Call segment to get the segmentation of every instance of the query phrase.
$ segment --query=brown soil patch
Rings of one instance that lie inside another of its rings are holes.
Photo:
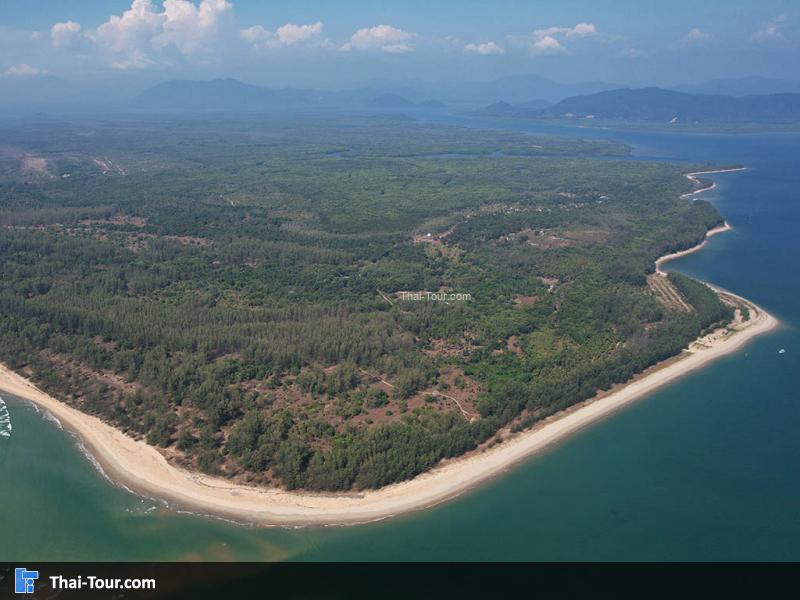
[[[104,225],[132,225],[139,228],[143,228],[146,224],[146,220],[140,217],[128,215],[120,215],[105,219],[86,219],[79,222],[79,224],[83,226]]]
[[[518,295],[513,298],[514,302],[517,307],[525,307],[533,305],[541,297],[537,296],[528,296]]]
[[[463,356],[468,356],[474,352],[478,347],[472,343],[470,338],[462,336],[459,340],[455,341],[443,338],[436,338],[431,340],[429,348],[423,350],[424,354],[431,358]]]
[[[26,154],[20,158],[21,162],[21,170],[26,173],[44,176],[49,179],[54,179],[55,177],[48,171],[48,160],[42,157],[29,154]]]
[[[76,369],[85,380],[103,383],[110,389],[125,394],[131,394],[142,388],[141,385],[135,382],[129,382],[122,376],[110,371],[98,371],[94,370],[87,365],[78,361],[74,361],[65,356],[49,350],[44,350],[42,355],[54,368],[64,374],[69,370]]]

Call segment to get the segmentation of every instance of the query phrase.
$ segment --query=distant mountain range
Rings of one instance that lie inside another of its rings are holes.
[[[774,79],[755,76],[749,77],[718,79],[696,84],[687,84],[675,86],[669,89],[686,93],[712,94],[732,96],[763,95],[786,93],[800,93],[800,81]]]
[[[513,118],[555,118],[598,119],[632,121],[726,123],[779,123],[800,121],[800,94],[788,93],[744,96],[740,97],[702,94],[692,94],[652,87],[636,89],[617,89],[568,98],[545,108],[537,110],[521,105],[513,106],[507,103],[494,103],[477,112],[485,116],[499,116]]]
[[[488,82],[459,83],[447,85],[439,84],[437,88],[429,90],[427,95],[439,98],[448,104],[481,106],[494,102],[503,101],[513,104],[521,104],[536,100],[552,103],[571,96],[582,95],[623,87],[618,84],[599,82],[561,83],[535,75],[517,75],[499,78]]]
[[[279,108],[283,109],[298,108],[362,108],[380,110],[431,110],[445,108],[446,104],[434,99],[427,99],[421,102],[415,102],[399,94],[389,93],[374,95],[374,91],[367,89],[344,91],[327,91],[294,88],[272,89],[244,83],[234,79],[218,79],[209,81],[175,80],[162,83],[146,90],[135,99],[134,104],[139,109],[157,110],[206,111],[236,111],[255,112]]]
[[[700,94],[690,94],[652,87],[648,88],[611,90],[584,96],[568,98],[544,110],[544,114],[552,116],[569,116],[624,120],[700,122],[787,122],[800,120],[800,94],[775,94],[738,97]]]
[[[244,83],[235,79],[216,79],[210,81],[176,80],[168,81],[147,89],[134,100],[134,105],[138,108],[154,110],[215,111],[258,111],[283,107],[300,107],[320,105],[338,106],[342,100],[339,93],[314,90],[286,88],[277,90]]]
[[[711,94],[679,91],[653,87],[636,89],[620,88],[611,89],[604,83],[561,84],[533,75],[500,78],[491,82],[434,85],[422,82],[390,83],[372,82],[366,86],[347,90],[331,91],[296,88],[273,89],[244,83],[234,79],[219,79],[208,81],[173,80],[159,84],[140,94],[133,103],[137,108],[153,110],[256,111],[284,108],[342,108],[398,111],[452,108],[458,111],[475,106],[485,99],[489,100],[479,114],[491,116],[520,117],[577,115],[583,117],[593,115],[597,118],[669,121],[675,118],[681,121],[755,122],[797,120],[796,93],[737,94],[750,89],[800,89],[800,83],[760,78],[717,80],[687,88],[731,90],[730,94]]]
[[[513,105],[504,101],[493,103],[476,112],[477,115],[482,116],[512,117],[529,116],[538,116],[543,110],[552,104],[544,100],[533,100]]]
[[[485,105],[502,101],[521,107],[532,101],[537,104],[525,108],[537,109],[572,96],[582,95],[623,87],[617,84],[598,82],[574,83],[560,83],[535,75],[516,75],[483,82],[430,82],[419,80],[392,81],[375,80],[333,91],[307,88],[277,88],[248,84],[231,78],[206,81],[174,80],[158,84],[140,93],[132,91],[137,84],[110,79],[91,83],[80,83],[49,75],[25,77],[5,77],[0,74],[0,108],[18,107],[29,110],[102,109],[124,110],[128,108],[163,110],[257,110],[296,106],[365,107],[380,96],[391,94],[400,96],[422,108],[442,108],[441,104],[459,110],[472,110]],[[790,82],[752,78],[742,81],[741,85],[760,86],[756,93],[770,93],[774,91],[792,91]],[[775,90],[761,91],[762,86],[778,86]]]
[[[71,110],[114,110],[251,112],[300,109],[346,109],[386,111],[438,110],[467,111],[487,116],[520,117],[548,117],[571,113],[585,117],[593,113],[598,118],[669,120],[676,117],[680,120],[795,120],[795,94],[800,93],[800,82],[758,77],[713,80],[706,83],[678,86],[671,90],[660,88],[625,89],[621,86],[602,82],[560,83],[535,75],[516,75],[483,82],[371,81],[359,86],[337,90],[263,87],[228,78],[207,81],[175,80],[160,83],[136,95],[110,80],[100,84],[82,85],[51,76],[18,78],[0,77],[0,108],[26,111]]]
[[[537,76],[528,75],[502,78],[489,82],[436,84],[416,81],[408,82],[372,82],[362,87],[337,91],[323,91],[311,89],[272,89],[243,83],[234,79],[219,79],[208,81],[175,80],[162,83],[144,91],[135,101],[136,107],[159,110],[261,110],[279,107],[364,107],[378,109],[428,108],[439,109],[448,106],[459,108],[470,108],[492,102],[502,100],[533,109],[540,108],[571,95],[583,94],[616,87],[604,83],[562,84]]]
[[[280,107],[324,107],[388,109],[439,109],[449,106],[457,109],[472,108],[491,102],[504,101],[529,110],[540,109],[566,97],[619,87],[597,82],[573,84],[562,84],[534,75],[503,77],[489,82],[458,83],[398,82],[373,82],[361,87],[336,91],[291,88],[274,89],[243,83],[234,79],[219,79],[208,81],[175,80],[162,83],[146,90],[134,101],[135,107],[157,110],[261,110]]]

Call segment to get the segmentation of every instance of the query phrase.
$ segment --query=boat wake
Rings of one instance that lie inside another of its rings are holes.
[[[0,439],[7,439],[11,437],[12,427],[8,407],[0,396]]]

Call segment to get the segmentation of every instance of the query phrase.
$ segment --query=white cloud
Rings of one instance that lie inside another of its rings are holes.
[[[54,47],[79,49],[79,44],[90,44],[92,48],[107,64],[117,69],[143,68],[156,63],[163,54],[177,54],[184,57],[214,53],[215,44],[221,37],[232,11],[232,5],[225,0],[201,0],[198,5],[188,0],[163,0],[161,10],[150,0],[132,0],[131,7],[120,15],[113,15],[95,29],[84,30],[79,23],[71,21],[56,23],[51,29],[51,41]]]
[[[350,41],[341,46],[340,50],[344,51],[357,50],[379,50],[390,53],[400,53],[409,52],[414,49],[406,43],[415,35],[400,29],[388,25],[382,24],[373,27],[360,29],[353,34]]]
[[[569,38],[569,40],[594,36],[598,33],[594,24],[590,23],[579,23],[572,27],[565,27],[555,26],[547,28],[534,30],[531,36],[530,49],[533,54],[538,55],[568,54],[568,51],[563,42]]]
[[[239,34],[254,47],[260,49],[273,48],[311,42],[318,42],[323,30],[323,25],[320,21],[309,25],[297,25],[289,23],[279,27],[274,33],[259,25],[242,30]]]
[[[472,43],[466,44],[463,49],[465,53],[484,55],[496,55],[505,53],[505,49],[492,41],[476,44]]]
[[[713,39],[713,34],[703,31],[699,28],[692,28],[689,32],[678,41],[678,46],[683,47],[689,47],[702,44]]]
[[[288,45],[302,42],[306,42],[321,35],[323,28],[323,24],[319,21],[313,24],[300,26],[289,23],[277,29],[276,34],[281,43]]]
[[[233,6],[225,0],[201,0],[199,6],[187,0],[163,0],[163,12],[159,12],[151,0],[133,0],[131,7],[120,16],[113,16],[95,30],[88,32],[87,36],[100,46],[116,53],[139,52],[146,55],[173,46],[182,54],[190,55],[206,51],[218,31],[221,21]]]
[[[51,28],[50,33],[52,45],[57,48],[69,48],[80,42],[82,38],[81,29],[81,25],[75,21],[67,20],[69,21],[55,23]]]
[[[47,74],[47,72],[24,63],[12,65],[1,75],[6,78],[18,78],[35,77]]]
[[[179,49],[182,54],[189,55],[200,53],[210,50],[209,43],[215,40],[221,28],[226,25],[225,20],[231,15],[232,5],[225,0],[202,0],[198,6],[187,0],[164,0],[163,4],[164,12],[159,14],[163,19],[162,31],[155,37],[154,42],[155,47],[160,49],[173,45]]]
[[[760,43],[766,43],[778,41],[783,41],[785,37],[781,30],[787,20],[785,16],[779,16],[769,22],[761,29],[756,31],[751,34],[751,40]]]
[[[551,27],[544,29],[535,30],[533,33],[534,38],[554,37],[556,36],[563,35],[568,38],[577,38],[590,36],[596,34],[597,32],[594,24],[586,23],[579,23],[572,27]]]
[[[257,25],[241,30],[240,32],[240,36],[254,47],[259,49],[276,47],[276,46],[280,45],[275,35],[275,33],[266,29],[262,25]]]
[[[583,37],[593,35],[597,33],[596,30],[595,25],[590,23],[579,23],[574,27],[567,30],[566,35],[568,37]]]
[[[544,55],[551,54],[563,54],[567,52],[566,48],[554,37],[549,35],[546,35],[535,40],[532,45],[532,51],[536,54]]]

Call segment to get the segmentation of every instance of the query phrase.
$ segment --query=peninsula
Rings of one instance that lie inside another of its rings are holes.
[[[343,524],[383,518],[438,503],[498,474],[513,463],[775,326],[774,318],[746,300],[661,268],[666,261],[695,249],[728,226],[714,207],[695,193],[711,187],[696,178],[710,168],[640,161],[602,160],[631,150],[619,143],[472,130],[378,118],[329,121],[306,115],[285,120],[210,117],[199,124],[165,120],[80,124],[47,121],[47,135],[34,142],[4,123],[0,176],[3,191],[0,298],[0,389],[39,404],[79,436],[110,477],[139,492],[191,510],[264,525]]]
[[[749,307],[749,320],[743,321],[740,314],[735,322],[700,338],[678,357],[655,366],[623,385],[548,418],[530,430],[511,435],[499,445],[448,461],[411,480],[360,493],[332,494],[307,493],[233,484],[227,480],[193,472],[172,465],[153,447],[130,437],[93,416],[81,412],[53,398],[4,366],[0,366],[0,389],[31,402],[55,416],[65,427],[77,434],[108,476],[142,495],[166,500],[180,508],[261,526],[344,525],[374,521],[429,507],[456,496],[504,472],[520,461],[622,408],[634,401],[722,356],[734,352],[751,339],[774,328],[777,320],[757,306],[728,292],[720,292],[725,298]]]

